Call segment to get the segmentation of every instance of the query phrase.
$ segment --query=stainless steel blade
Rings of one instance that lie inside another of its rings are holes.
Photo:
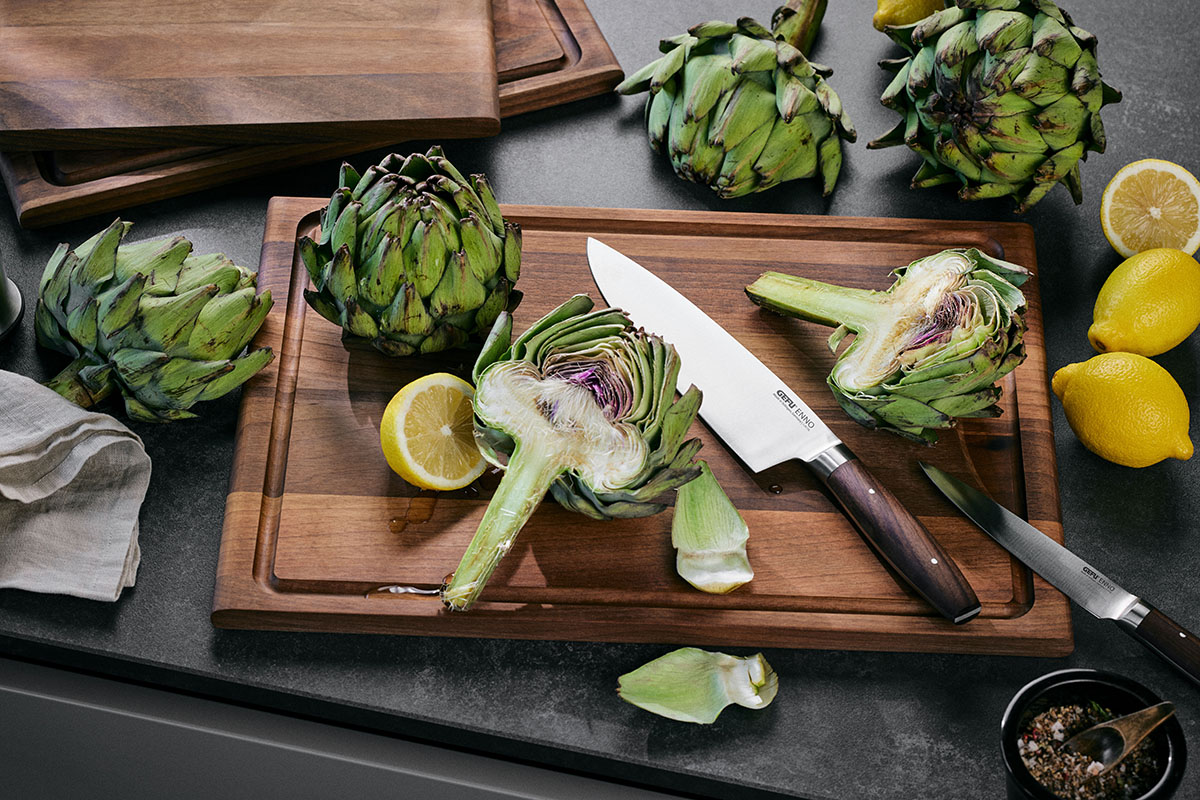
[[[596,240],[588,238],[588,259],[594,279],[608,305],[624,310],[636,324],[674,344],[682,363],[677,385],[681,391],[694,384],[704,393],[699,415],[755,473],[795,457],[807,461],[841,441],[789,387],[727,331],[667,283],[616,250]]]
[[[922,469],[943,494],[969,518],[1013,555],[1097,618],[1117,620],[1122,618],[1139,599],[1116,584],[1076,555],[986,495],[936,467],[920,462]]]

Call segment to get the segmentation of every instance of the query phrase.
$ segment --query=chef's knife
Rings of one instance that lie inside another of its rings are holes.
[[[1014,556],[1097,618],[1113,620],[1125,631],[1182,671],[1195,682],[1200,683],[1200,640],[1154,607],[1125,590],[1067,549],[986,495],[936,467],[921,462],[922,469],[947,498],[978,526]]]
[[[878,554],[942,615],[959,624],[979,614],[980,602],[955,563],[928,532],[791,389],[731,335],[676,290],[626,256],[599,241],[588,238],[588,256],[593,277],[608,305],[623,309],[636,324],[674,344],[682,364],[677,384],[682,389],[693,383],[704,393],[699,414],[752,471],[758,472],[790,459],[801,459],[817,474]]]

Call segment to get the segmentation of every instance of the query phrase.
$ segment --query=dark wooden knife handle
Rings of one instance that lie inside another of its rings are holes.
[[[926,529],[867,469],[851,452],[844,450],[850,457],[827,474],[817,469],[829,489],[865,538],[873,545],[877,553],[905,579],[915,591],[933,606],[940,614],[959,625],[979,614],[981,606],[975,593],[955,563]]]
[[[1193,681],[1200,684],[1200,642],[1195,635],[1183,628],[1163,613],[1141,600],[1142,610],[1136,606],[1132,612],[1119,621],[1123,629],[1136,639],[1183,672]],[[1148,612],[1140,622],[1132,622],[1129,617],[1140,611]]]

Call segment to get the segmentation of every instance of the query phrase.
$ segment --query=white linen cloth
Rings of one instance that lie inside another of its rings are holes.
[[[110,415],[86,411],[35,381],[10,372],[0,371],[0,587],[69,595],[103,601],[115,602],[125,587],[133,586],[140,559],[138,543],[138,514],[149,484],[151,463],[140,438]]]

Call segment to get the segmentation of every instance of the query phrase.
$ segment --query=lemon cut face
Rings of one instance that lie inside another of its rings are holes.
[[[1175,163],[1156,159],[1145,159],[1128,164],[1119,171],[1105,189],[1101,203],[1101,221],[1103,230],[1110,243],[1119,254],[1126,258],[1149,249],[1166,247],[1178,249],[1191,256],[1200,248],[1200,181],[1187,170]]]
[[[416,380],[403,387],[392,399],[385,410],[380,427],[381,446],[390,467],[409,483],[425,489],[447,491],[465,488],[483,473],[486,463],[475,442],[472,405],[473,390],[470,384],[455,375],[436,373]]]

